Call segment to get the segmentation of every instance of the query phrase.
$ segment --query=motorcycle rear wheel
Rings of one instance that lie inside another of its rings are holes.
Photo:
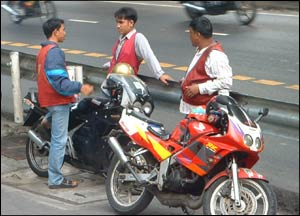
[[[128,169],[121,165],[120,161],[115,154],[109,168],[106,181],[106,192],[108,200],[111,206],[117,213],[121,214],[132,215],[140,213],[142,211],[149,205],[153,198],[153,194],[152,194],[144,187],[137,187],[134,182],[122,182],[122,179],[118,176],[122,173],[129,173]],[[141,156],[140,161],[145,165],[149,163],[148,158]],[[138,170],[134,168],[137,173],[142,172],[142,170]]]
[[[225,186],[231,185],[231,181],[226,177],[222,177],[213,183],[204,194],[203,205],[203,213],[206,215],[218,215],[222,214],[231,215],[239,214],[254,215],[276,215],[277,205],[277,200],[275,194],[269,185],[264,181],[256,179],[239,179],[240,185],[241,203],[241,207],[236,207],[233,200],[229,197],[231,195],[222,195],[226,190]],[[229,191],[230,192],[230,186]]]
[[[256,16],[256,10],[257,12],[256,3],[252,1],[236,1],[236,13],[239,20],[242,25],[248,25],[252,22],[253,22]]]
[[[41,177],[48,177],[48,159],[49,151],[46,149],[39,149],[36,143],[34,143],[29,137],[26,144],[26,155],[27,161],[30,167],[34,173]],[[38,136],[43,137],[50,135],[48,134],[43,134],[48,132],[39,123],[38,125],[33,127],[32,129]]]

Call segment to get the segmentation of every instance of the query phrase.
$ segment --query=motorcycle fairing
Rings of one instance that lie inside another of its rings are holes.
[[[148,89],[146,85],[141,79],[134,75],[130,75],[118,74],[110,73],[112,74],[109,74],[107,79],[114,81],[117,84],[121,84],[123,88],[123,93],[122,97],[121,106],[125,107],[128,103],[132,104],[136,101],[138,95],[140,95],[143,97],[151,97]]]
[[[174,142],[170,140],[166,141],[161,140],[161,139],[150,132],[149,132],[147,128],[149,125],[148,123],[141,120],[133,116],[125,114],[126,110],[123,110],[123,113],[121,118],[119,122],[121,127],[123,128],[125,132],[129,135],[134,142],[150,151],[158,161],[162,161],[169,157],[175,152],[176,152],[182,148],[181,146]]]

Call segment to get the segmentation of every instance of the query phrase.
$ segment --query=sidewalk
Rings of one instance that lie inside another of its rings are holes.
[[[42,178],[35,175],[29,167],[26,158],[25,148],[26,148],[27,135],[28,128],[16,123],[12,122],[12,116],[1,113],[1,184],[9,185],[22,190],[43,196],[64,200],[64,202],[75,205],[81,205],[87,203],[106,200],[106,197],[104,183],[105,179],[101,176],[79,170],[67,164],[63,165],[63,173],[67,176],[72,176],[80,181],[80,186],[71,190],[61,190],[53,191],[47,188],[47,178]],[[100,183],[102,186],[98,187]]]
[[[102,203],[107,201],[105,190],[105,180],[103,177],[79,170],[67,164],[64,164],[63,171],[66,175],[80,180],[81,182],[80,186],[71,190],[65,190],[53,191],[47,188],[47,178],[42,178],[35,175],[28,166],[25,153],[26,134],[29,129],[13,122],[13,115],[1,113],[1,184],[21,190],[38,197],[48,198],[51,202],[55,200],[61,200],[64,205],[69,205],[68,209],[78,209],[89,206]],[[278,215],[298,215],[299,211],[299,199],[289,192],[276,187],[274,189],[277,195],[278,205]],[[113,213],[111,209],[109,209],[109,212]],[[39,202],[40,198],[35,200]],[[4,196],[0,198],[4,200]],[[162,207],[159,203],[158,207]],[[148,209],[149,212],[152,209]]]

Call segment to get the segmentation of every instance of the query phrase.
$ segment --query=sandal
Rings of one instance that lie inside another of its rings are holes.
[[[49,187],[48,185],[49,189],[54,189],[69,188],[73,188],[78,186],[79,182],[74,180],[71,180],[64,178],[62,183],[58,185],[49,185]]]

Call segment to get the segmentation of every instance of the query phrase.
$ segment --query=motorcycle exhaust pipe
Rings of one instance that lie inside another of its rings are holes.
[[[36,135],[34,131],[30,130],[29,130],[27,134],[28,134],[28,136],[33,142],[37,144],[40,149],[43,149],[45,146],[46,142],[44,142]]]
[[[0,8],[2,8],[8,12],[9,13],[13,15],[17,16],[21,15],[19,13],[8,6],[4,4],[0,6],[2,7]]]
[[[141,179],[140,178],[133,169],[131,165],[130,164],[128,159],[124,153],[123,149],[122,149],[120,144],[116,138],[114,137],[109,137],[108,142],[113,151],[117,156],[123,165],[125,165],[129,170],[138,182],[141,184],[145,183],[146,182]]]

